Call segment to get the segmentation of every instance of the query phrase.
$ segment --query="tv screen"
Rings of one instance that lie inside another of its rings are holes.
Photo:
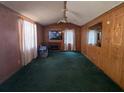
[[[62,40],[62,33],[59,31],[49,31],[49,40]]]

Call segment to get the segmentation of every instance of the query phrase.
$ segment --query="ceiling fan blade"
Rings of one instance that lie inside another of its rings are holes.
[[[78,18],[79,18],[83,17],[77,13],[73,11],[69,11],[71,10],[67,11],[67,13],[72,15]]]
[[[80,18],[79,16],[74,13],[70,12],[67,12],[67,16],[69,20],[73,20],[74,21],[79,22]]]

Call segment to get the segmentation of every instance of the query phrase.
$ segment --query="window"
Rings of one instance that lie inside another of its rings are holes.
[[[88,44],[95,45],[97,42],[97,38],[96,37],[97,33],[93,30],[90,30],[88,34]]]
[[[89,28],[88,39],[88,44],[95,45],[99,47],[101,47],[101,37],[102,27],[102,23],[99,23]]]
[[[67,50],[75,50],[75,31],[73,30],[65,30],[64,33],[64,46],[65,44],[64,49]]]
[[[22,64],[25,65],[29,63],[32,59],[37,57],[37,33],[36,24],[33,23],[25,20],[20,19],[19,22],[19,33],[20,47],[22,62]]]
[[[67,34],[67,38],[66,39],[68,44],[71,43],[69,44],[73,44],[73,32],[72,31],[68,31]]]

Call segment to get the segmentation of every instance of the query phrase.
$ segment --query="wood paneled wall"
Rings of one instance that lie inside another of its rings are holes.
[[[73,24],[71,23],[67,23],[69,24],[52,24],[44,27],[44,40],[45,42],[49,42],[48,37],[48,31],[53,30],[57,30],[64,31],[66,29],[74,29],[76,33],[76,50],[78,51],[82,50],[80,49],[81,47],[81,42],[80,44],[81,38],[80,40],[81,34],[80,35],[81,30],[80,32],[81,27]],[[64,45],[61,46],[64,47]]]
[[[90,60],[100,68],[114,81],[124,89],[124,3],[116,7],[102,15],[82,26],[81,31],[81,52],[87,56]],[[87,40],[88,40],[87,36],[88,32],[88,28],[93,25],[99,23],[97,22],[102,22],[102,43],[101,47],[94,46],[92,45],[88,45]]]

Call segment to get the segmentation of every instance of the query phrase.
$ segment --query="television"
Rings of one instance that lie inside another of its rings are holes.
[[[49,31],[49,40],[62,40],[62,32],[60,31]]]

